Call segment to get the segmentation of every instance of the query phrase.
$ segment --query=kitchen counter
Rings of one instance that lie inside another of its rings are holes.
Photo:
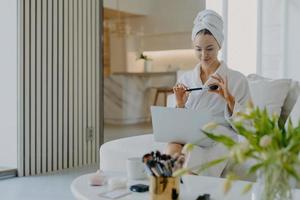
[[[176,71],[172,72],[148,72],[142,73],[122,72],[114,73],[110,76],[104,79],[104,119],[105,123],[118,124],[131,124],[143,122],[150,120],[150,106],[153,105],[155,93],[157,87],[173,87],[176,82]]]

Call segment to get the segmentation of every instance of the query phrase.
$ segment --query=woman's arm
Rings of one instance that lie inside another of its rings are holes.
[[[225,79],[223,78],[218,74],[210,76],[216,81],[214,84],[218,85],[219,89],[215,90],[210,90],[210,92],[216,93],[223,97],[226,102],[227,102],[227,106],[229,110],[229,112],[233,113],[235,102],[235,98],[230,92],[228,86],[228,79],[226,75]]]
[[[176,107],[179,108],[184,108],[189,95],[189,92],[186,91],[187,88],[188,87],[181,83],[176,84],[173,88],[173,90],[175,95],[176,103]]]
[[[212,78],[216,80],[216,83],[219,87],[219,89],[214,91],[210,91],[210,92],[214,92],[222,96],[227,103],[225,110],[227,117],[231,117],[232,114],[238,112],[243,109],[243,108],[247,102],[247,101],[251,100],[250,91],[248,84],[248,83],[245,77],[238,77],[234,88],[232,88],[232,91],[229,91],[228,83],[228,79],[227,77],[223,78],[218,74],[214,75],[212,75]]]
[[[225,112],[224,110],[225,118],[228,120],[230,120],[236,113],[245,111],[247,103],[252,100],[251,99],[250,90],[247,79],[244,77],[237,77],[237,80],[233,81],[235,82],[234,86],[230,89],[232,96],[234,96],[235,101],[233,109],[234,110],[230,110],[228,105],[225,108]]]
[[[231,115],[233,113],[235,104],[235,98],[231,95],[229,96],[228,96],[226,100],[228,109]]]

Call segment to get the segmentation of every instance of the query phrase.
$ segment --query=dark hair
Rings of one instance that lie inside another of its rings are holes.
[[[196,35],[201,35],[199,34],[208,35],[214,35],[207,29],[203,29],[199,31],[199,33],[198,31]]]

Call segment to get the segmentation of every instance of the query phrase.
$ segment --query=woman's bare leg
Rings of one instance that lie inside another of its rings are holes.
[[[180,156],[183,146],[184,145],[177,143],[168,143],[168,144],[165,151],[166,154],[173,156],[176,154],[179,154]]]

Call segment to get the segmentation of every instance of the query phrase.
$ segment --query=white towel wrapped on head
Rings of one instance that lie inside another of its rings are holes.
[[[204,29],[206,29],[210,31],[218,43],[221,49],[224,38],[223,31],[223,22],[222,18],[219,14],[212,10],[204,10],[200,12],[199,12],[195,19],[194,20],[194,26],[192,32],[192,40],[194,41],[198,32]]]

